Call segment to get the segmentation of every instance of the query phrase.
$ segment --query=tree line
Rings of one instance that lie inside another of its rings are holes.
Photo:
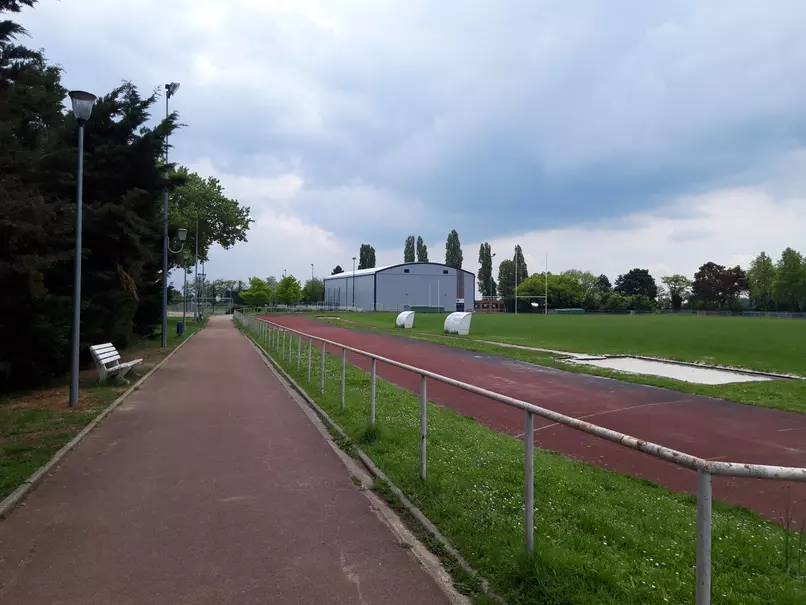
[[[489,243],[483,242],[479,251],[478,289],[483,296],[502,296],[510,309],[514,308],[515,292],[520,297],[541,297],[548,293],[548,308],[578,308],[615,311],[630,310],[745,310],[796,312],[806,311],[806,257],[793,248],[786,248],[776,262],[763,251],[751,262],[747,270],[739,266],[729,267],[710,261],[702,264],[692,278],[679,274],[663,276],[659,284],[646,268],[635,268],[618,276],[612,286],[608,276],[573,269],[558,273],[529,274],[520,246],[516,246],[513,257],[500,262],[497,282],[492,277],[493,255]],[[518,304],[525,309],[532,305],[525,299]]]
[[[250,277],[248,288],[239,291],[237,304],[243,304],[249,306],[263,306],[273,304],[282,304],[291,305],[299,303],[311,304],[323,301],[325,289],[323,280],[315,278],[307,280],[304,285],[292,275],[286,275],[278,280],[271,276],[267,278]]]
[[[42,51],[27,48],[18,42],[27,32],[6,16],[34,5],[36,0],[0,0],[0,335],[0,391],[39,385],[68,370],[71,331],[76,202],[77,120],[62,105],[68,93],[61,83],[61,68],[48,62]],[[206,260],[209,247],[216,242],[226,248],[245,240],[251,220],[249,209],[226,197],[216,179],[205,179],[183,167],[164,164],[167,139],[179,126],[176,113],[149,127],[152,111],[158,111],[159,93],[144,95],[129,81],[98,97],[85,131],[81,325],[81,355],[86,360],[89,345],[110,341],[119,347],[152,334],[160,323],[162,266],[162,196],[165,186],[171,191],[170,232],[174,236],[180,226],[189,229],[185,250],[194,252],[198,238],[199,260]],[[190,267],[193,261],[191,254],[172,255],[171,267]],[[200,216],[198,233],[195,228],[196,216]]]

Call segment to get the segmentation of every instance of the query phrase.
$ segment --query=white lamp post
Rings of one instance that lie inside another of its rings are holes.
[[[162,295],[162,328],[161,347],[167,347],[167,296],[168,274],[168,254],[169,250],[168,227],[168,188],[167,184],[168,172],[168,139],[166,135],[165,154],[165,174],[166,182],[164,190],[163,217],[163,272]],[[165,85],[166,97],[166,121],[169,117],[169,99],[175,94],[179,87],[179,83],[173,82]]]
[[[352,303],[353,309],[355,306],[355,267],[356,257],[352,257],[353,263],[353,271],[352,288],[353,292],[352,293]]]
[[[97,97],[90,93],[78,90],[69,92],[72,104],[72,111],[79,125],[78,138],[78,160],[75,245],[74,273],[73,314],[71,350],[71,377],[69,399],[69,406],[74,407],[78,401],[79,370],[80,327],[81,282],[82,258],[83,190],[83,168],[84,126],[90,117],[94,103]]]

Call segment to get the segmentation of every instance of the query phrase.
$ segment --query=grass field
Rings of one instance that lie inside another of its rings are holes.
[[[552,354],[514,349],[475,341],[480,340],[582,353],[636,354],[806,376],[806,321],[758,318],[651,315],[628,316],[584,315],[579,316],[491,314],[474,314],[470,336],[446,338],[443,332],[444,315],[417,314],[414,329],[404,330],[393,328],[396,313],[351,313],[340,315],[343,320],[328,320],[335,324],[354,329],[366,329],[423,339],[465,349],[489,353],[575,372],[611,377],[630,382],[652,385],[690,393],[716,397],[763,407],[806,413],[806,380],[780,380],[719,385],[702,385],[664,378],[616,372],[611,370],[563,363]]]
[[[674,493],[649,482],[610,472],[545,451],[535,450],[535,556],[526,557],[523,545],[523,443],[513,438],[497,433],[446,408],[428,404],[428,481],[419,480],[419,408],[417,396],[379,379],[377,394],[377,431],[369,430],[369,378],[367,373],[348,365],[345,409],[340,406],[341,360],[327,355],[325,396],[319,395],[320,350],[315,348],[312,357],[312,386],[308,392],[346,432],[408,496],[509,603],[559,605],[693,603],[696,505],[693,497]],[[713,602],[728,605],[796,604],[806,602],[806,579],[798,569],[806,573],[806,562],[791,554],[786,565],[785,544],[795,553],[798,538],[748,510],[715,504],[713,526]],[[306,361],[298,374],[295,360],[282,365],[304,388],[307,384]],[[465,577],[459,576],[457,585],[472,594],[478,588]],[[489,603],[476,595],[475,603]]]
[[[29,476],[45,463],[91,421],[101,410],[112,402],[127,389],[129,385],[98,385],[95,367],[91,364],[80,373],[79,404],[74,408],[68,408],[68,378],[64,377],[53,384],[34,391],[19,393],[0,399],[0,499],[11,493]],[[160,331],[152,338],[139,341],[123,352],[124,359],[143,358],[143,363],[138,370],[141,375],[161,360],[177,345],[192,334],[198,327],[189,325],[183,337],[176,336],[176,325],[179,319],[169,318],[168,348],[160,349]],[[130,375],[133,383],[137,378]]]

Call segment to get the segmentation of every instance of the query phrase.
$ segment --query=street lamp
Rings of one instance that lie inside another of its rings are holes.
[[[352,257],[353,263],[353,270],[352,291],[353,289],[352,296],[352,303],[353,309],[355,306],[355,266],[356,256]]]
[[[315,264],[311,263],[312,275],[312,282],[314,279],[314,265]]]
[[[90,117],[96,96],[88,92],[75,90],[69,92],[72,104],[72,111],[78,123],[78,160],[75,243],[74,275],[73,313],[71,352],[71,377],[69,399],[69,406],[74,407],[78,403],[79,354],[80,342],[81,265],[82,243],[83,187],[83,168],[84,126]]]
[[[165,179],[163,207],[163,269],[162,292],[162,326],[161,347],[167,347],[167,302],[168,268],[169,239],[168,234],[168,137],[166,134],[165,149]],[[179,87],[179,83],[173,82],[164,85],[166,93],[165,97],[166,103],[166,122],[169,118],[169,99],[175,94]]]

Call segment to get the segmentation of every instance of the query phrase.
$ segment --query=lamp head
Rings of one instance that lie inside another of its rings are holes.
[[[183,228],[179,228],[177,232],[178,238],[180,242],[184,242],[186,238],[187,234],[187,229]]]
[[[82,126],[89,118],[91,114],[93,105],[97,97],[91,93],[85,91],[75,90],[68,93],[71,99],[73,113],[77,120]]]
[[[170,98],[176,93],[179,88],[180,84],[176,82],[170,82],[172,83],[165,84],[165,88],[166,92],[168,98]]]

